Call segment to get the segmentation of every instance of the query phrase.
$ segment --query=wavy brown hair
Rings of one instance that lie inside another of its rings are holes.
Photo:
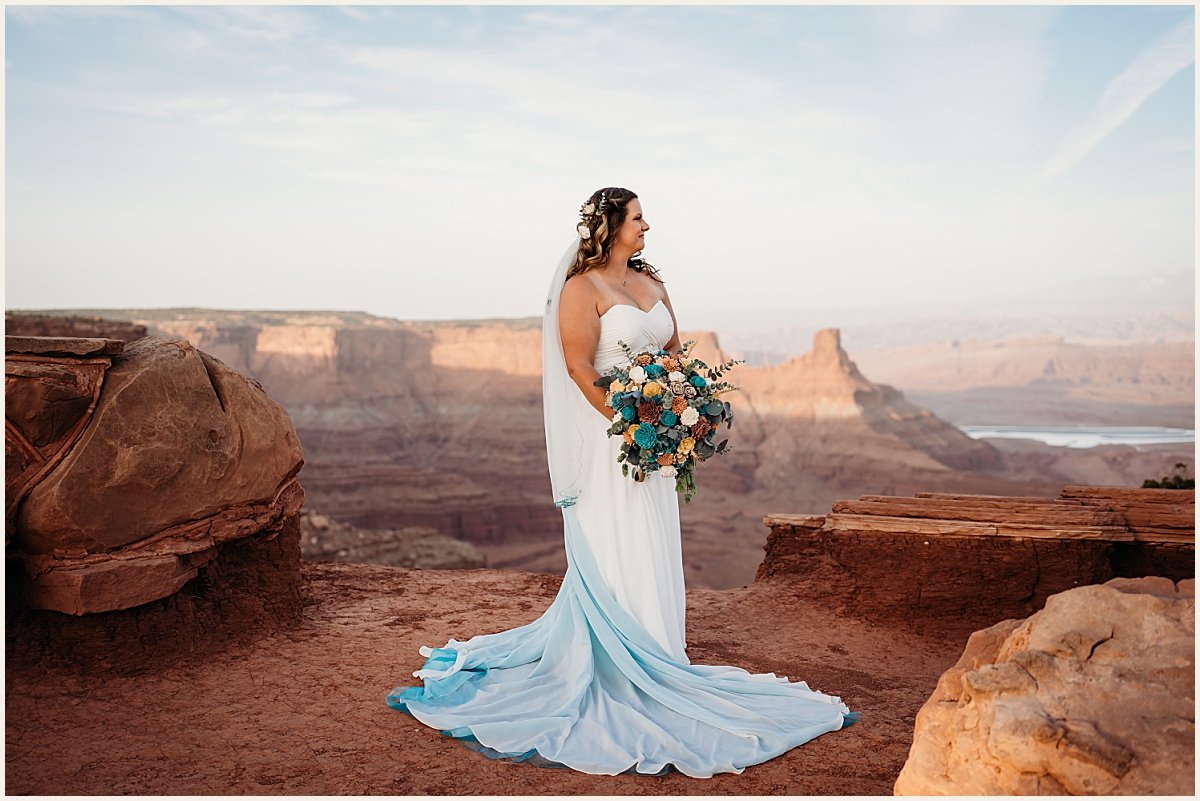
[[[591,237],[581,240],[574,264],[567,270],[567,279],[607,264],[609,252],[617,231],[626,221],[628,203],[639,196],[630,190],[618,187],[607,187],[595,191],[582,205],[592,204],[599,210],[601,195],[606,198],[603,214],[595,213],[584,220],[591,230]],[[658,270],[635,254],[627,261],[630,268],[648,275],[661,283],[665,283],[658,275]]]

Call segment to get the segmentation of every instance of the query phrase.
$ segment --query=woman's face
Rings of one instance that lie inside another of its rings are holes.
[[[624,222],[617,230],[613,243],[618,248],[635,252],[640,251],[644,248],[644,234],[650,227],[644,219],[640,202],[636,197],[626,205],[626,217]]]

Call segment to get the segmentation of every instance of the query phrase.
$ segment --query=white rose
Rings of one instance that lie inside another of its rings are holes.
[[[646,380],[646,373],[643,367],[638,365],[636,365],[630,369],[629,374],[630,379],[635,382],[640,383]]]
[[[586,224],[580,223],[577,227],[577,231],[581,239],[586,239],[590,238],[591,234],[590,230]]]
[[[659,471],[661,475],[665,477],[670,478],[676,477],[677,473],[677,469],[673,466],[668,466],[660,467]]]
[[[690,426],[697,422],[699,418],[699,412],[693,407],[688,406],[681,414],[680,417],[681,422],[686,426]]]
[[[668,375],[668,380],[672,382],[681,382],[685,380],[685,376],[682,372],[675,370],[677,371],[671,371]]]

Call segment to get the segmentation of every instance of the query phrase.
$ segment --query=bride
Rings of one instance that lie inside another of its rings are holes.
[[[685,602],[676,482],[654,471],[639,483],[623,476],[616,460],[622,439],[606,435],[613,412],[605,403],[606,391],[592,382],[626,358],[620,341],[635,351],[680,348],[673,307],[656,269],[639,258],[649,228],[636,194],[614,186],[596,191],[582,207],[578,232],[551,281],[543,322],[543,399],[548,461],[555,503],[562,511],[568,568],[557,596],[542,616],[526,626],[420,650],[427,660],[415,674],[422,686],[395,688],[386,703],[490,756],[567,767],[593,774],[662,773],[671,768],[701,779],[765,761],[822,734],[842,728],[858,718],[841,700],[771,673],[754,675],[738,667],[691,665],[685,652]]]

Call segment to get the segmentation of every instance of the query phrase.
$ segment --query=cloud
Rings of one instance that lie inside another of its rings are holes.
[[[185,17],[206,25],[220,36],[252,42],[284,42],[292,40],[313,30],[315,25],[313,18],[306,12],[280,7],[258,6],[238,6],[216,7],[199,6],[195,7],[178,7],[174,10]]]
[[[1063,174],[1087,156],[1095,146],[1132,116],[1141,106],[1176,74],[1194,63],[1194,20],[1189,18],[1166,31],[1135,57],[1128,67],[1108,83],[1096,105],[1086,119],[1067,134],[1041,172],[1042,179],[1052,179]]]

